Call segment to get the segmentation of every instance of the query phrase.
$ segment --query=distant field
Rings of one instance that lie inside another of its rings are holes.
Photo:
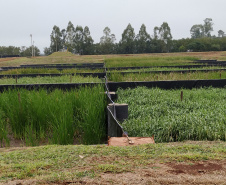
[[[52,55],[46,56],[41,56],[32,58],[24,57],[18,58],[14,58],[0,59],[0,67],[25,65],[36,64],[52,64],[71,63],[80,63],[99,62],[103,62],[104,56],[96,55],[88,55],[84,56],[74,55],[70,53],[64,53],[60,52],[58,53],[53,53]]]
[[[165,66],[174,65],[179,65],[177,64],[184,65],[188,64],[191,62],[195,60],[205,59],[207,60],[209,59],[214,60],[226,60],[226,52],[199,52],[195,53],[191,52],[192,53],[185,52],[187,53],[166,53],[162,54],[162,53],[157,54],[153,54],[127,55],[116,55],[113,57],[109,57],[105,59],[107,68],[108,67],[126,67],[131,66],[129,67],[144,66],[156,66],[167,65]]]
[[[187,52],[185,53],[170,53],[148,54],[144,54],[116,55],[74,55],[70,53],[55,53],[49,56],[43,56],[31,58],[24,57],[18,58],[14,58],[0,59],[0,67],[7,66],[15,66],[33,64],[47,64],[68,63],[77,63],[98,62],[104,62],[106,59],[107,65],[109,65],[110,66],[117,61],[120,61],[119,64],[122,63],[123,60],[129,61],[129,59],[136,60],[142,63],[148,60],[152,60],[152,58],[168,58],[172,57],[179,58],[184,58],[182,57],[193,59],[191,58],[198,59],[209,59],[226,60],[226,52]]]

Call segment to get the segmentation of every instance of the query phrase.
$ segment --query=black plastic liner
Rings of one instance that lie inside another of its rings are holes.
[[[135,88],[139,86],[144,86],[150,88],[156,87],[164,89],[177,89],[184,88],[188,89],[204,87],[216,87],[221,88],[226,86],[226,79],[222,79],[224,80],[191,80],[173,81],[160,81],[142,82],[108,82],[109,90],[114,92],[117,91],[118,88],[124,89],[131,88]]]
[[[18,55],[0,55],[0,58],[6,58],[17,57],[21,57]]]
[[[43,67],[47,67],[48,66],[52,67],[53,66],[57,67],[70,66],[77,66],[90,67],[88,66],[95,67],[103,67],[104,65],[104,63],[74,63],[70,64],[41,64],[25,65],[20,65],[20,67],[27,68]]]
[[[16,74],[4,75],[0,75],[0,79],[3,78],[16,78],[31,77],[47,77],[45,76],[52,77],[63,76],[67,75],[71,75],[73,76],[78,75],[86,77],[89,76],[101,78],[104,78],[106,75],[106,73],[66,73],[60,74],[61,73],[57,74]]]
[[[54,73],[36,74],[12,74],[6,75],[8,74],[2,75],[0,75],[0,79],[5,78],[16,78],[31,77],[46,77],[46,76],[50,77],[54,77],[67,75],[71,75],[73,76],[78,75],[86,77],[89,76],[101,78],[103,78],[107,75],[116,74],[120,74],[124,75],[134,73],[132,74],[138,73],[136,74],[148,73],[153,74],[157,74],[162,73],[160,74],[176,73],[180,73],[185,74],[183,73],[204,72],[217,72],[226,71],[226,69],[210,69],[208,70],[185,70],[167,71],[139,71],[124,72],[116,71],[118,72],[96,73],[91,73],[93,72],[87,73]]]
[[[221,88],[226,87],[226,79],[222,79],[224,80],[193,80],[173,81],[161,81],[141,82],[108,82],[109,91],[115,92],[119,88],[124,89],[131,88],[135,88],[139,86],[144,86],[150,88],[156,87],[164,89],[179,89],[184,88],[188,89],[204,87],[212,87]],[[104,85],[104,83],[67,83],[63,84],[37,84],[17,85],[0,85],[0,92],[3,92],[4,90],[13,89],[18,89],[23,88],[29,90],[37,89],[35,90],[37,90],[41,88],[45,88],[49,90],[56,89],[68,90],[81,87],[85,87],[86,86],[90,87],[101,84]]]
[[[226,61],[222,61],[212,60],[196,60],[198,61],[194,61],[194,63],[209,64],[207,65],[212,64],[221,65],[222,64],[226,64]]]
[[[39,68],[52,69],[56,69],[60,70],[67,69],[71,69],[75,68],[80,69],[103,69],[102,67],[98,67],[97,65],[97,67],[93,66],[76,66],[70,65],[72,66],[46,66],[42,67],[44,66],[40,66],[32,67],[33,68]],[[4,70],[18,69],[31,68],[31,67],[1,67],[1,70],[5,71]]]
[[[64,84],[35,84],[17,85],[0,85],[0,92],[3,92],[4,90],[15,89],[24,89],[31,90],[46,89],[50,91],[55,89],[59,89],[66,90],[74,89],[82,87],[92,87],[98,85],[104,85],[104,83],[66,83]]]
[[[197,63],[195,62],[200,63],[208,63],[217,62],[217,60],[196,60],[193,62]]]

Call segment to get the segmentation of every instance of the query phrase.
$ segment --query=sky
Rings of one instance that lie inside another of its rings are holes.
[[[190,38],[190,30],[193,25],[198,24],[203,24],[203,20],[206,18],[212,18],[214,25],[212,35],[217,35],[218,30],[222,30],[226,33],[226,20],[225,22],[226,13],[225,9],[226,5],[226,0],[0,0],[0,46],[15,46],[19,47],[24,46],[29,47],[31,44],[31,33],[34,45],[38,47],[42,54],[44,47],[50,47],[50,35],[55,24],[57,26],[65,30],[70,20],[76,28],[77,25],[84,27],[88,26],[95,43],[98,43],[103,35],[103,29],[107,26],[111,29],[111,33],[116,35],[116,42],[120,41],[123,32],[129,23],[131,24],[137,34],[142,24],[145,24],[147,31],[150,35],[153,35],[153,30],[155,26],[161,26],[162,22],[167,22],[171,29],[173,39]]]

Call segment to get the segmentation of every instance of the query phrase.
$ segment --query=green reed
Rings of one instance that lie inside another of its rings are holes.
[[[40,143],[61,144],[72,144],[74,143],[93,144],[101,143],[105,135],[105,114],[106,100],[103,94],[104,90],[103,86],[96,86],[94,87],[84,87],[79,89],[67,91],[57,90],[49,92],[43,89],[36,91],[30,91],[22,89],[18,90],[8,90],[1,93],[0,100],[0,108],[8,121],[9,129],[12,133],[11,134],[17,139],[22,139],[28,145],[39,145]],[[4,131],[7,132],[7,130],[4,126]],[[2,136],[1,129],[0,132]]]

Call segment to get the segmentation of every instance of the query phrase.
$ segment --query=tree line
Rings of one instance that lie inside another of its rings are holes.
[[[28,57],[32,55],[32,49],[31,45],[30,47],[22,46],[23,47],[8,46],[0,46],[0,57],[5,56],[9,56],[18,55],[22,57]],[[35,56],[40,56],[40,51],[35,45],[34,49],[35,53]]]
[[[222,51],[226,50],[226,36],[222,30],[218,30],[218,36],[210,35],[213,30],[213,23],[211,18],[206,18],[203,24],[197,24],[192,26],[190,30],[191,38],[182,39],[174,40],[172,36],[170,27],[167,22],[163,22],[159,27],[155,26],[152,37],[147,31],[146,26],[142,24],[138,33],[136,34],[131,24],[128,25],[123,32],[121,38],[117,44],[115,35],[111,33],[110,27],[105,27],[103,31],[103,35],[100,39],[100,43],[94,43],[88,26],[83,27],[79,26],[74,27],[71,21],[69,21],[67,28],[62,30],[57,26],[55,25],[50,36],[50,47],[44,49],[45,54],[47,55],[59,50],[66,49],[71,52],[83,55],[96,54],[125,54],[148,53],[180,52],[191,51]]]
[[[146,26],[142,24],[137,35],[135,32],[131,24],[128,24],[121,36],[121,38],[117,43],[115,35],[111,31],[109,27],[105,27],[103,31],[103,35],[98,43],[95,44],[88,26],[83,27],[81,26],[74,26],[70,20],[66,29],[61,30],[58,26],[54,25],[50,37],[50,46],[44,48],[44,54],[48,55],[54,52],[65,49],[73,53],[82,55],[113,54],[126,54],[149,53],[181,52],[190,51],[198,52],[205,51],[226,51],[226,36],[223,30],[219,30],[217,36],[211,34],[213,30],[213,22],[211,18],[206,18],[203,22],[203,24],[196,24],[192,26],[190,30],[191,38],[186,38],[175,40],[172,35],[170,27],[167,22],[163,22],[160,26],[156,26],[153,31],[152,36],[147,32]],[[12,46],[6,47],[2,46],[0,49],[0,55],[10,55],[31,56],[31,47],[16,47]],[[40,56],[40,50],[35,46],[35,56]]]

